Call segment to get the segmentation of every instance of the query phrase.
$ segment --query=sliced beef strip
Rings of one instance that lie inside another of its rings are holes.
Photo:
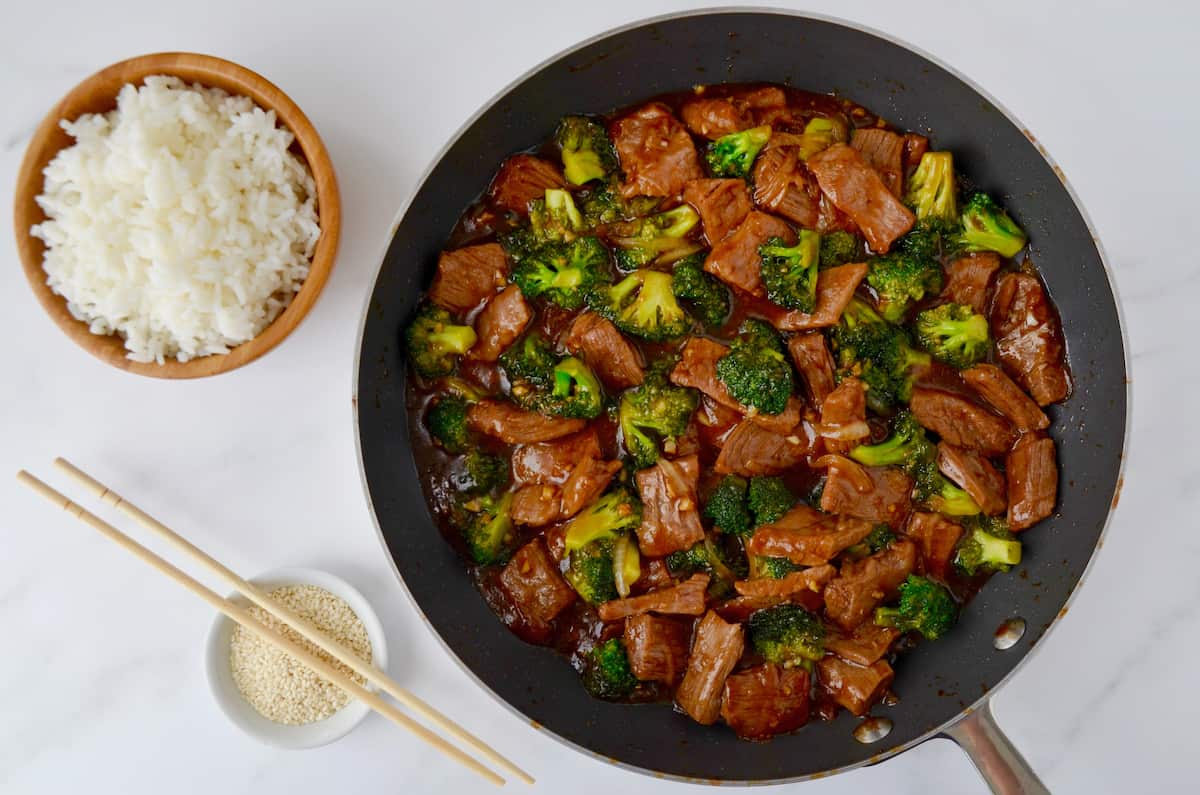
[[[760,578],[735,582],[735,589],[738,594],[745,596],[789,596],[804,591],[820,593],[824,588],[837,574],[837,569],[832,565],[824,564],[789,573],[780,579]]]
[[[696,574],[679,584],[649,592],[642,595],[609,601],[599,605],[598,612],[601,619],[606,622],[619,620],[627,617],[651,612],[665,614],[698,616],[705,612],[705,599],[709,578],[708,574]]]
[[[824,597],[827,616],[843,630],[851,631],[870,617],[876,607],[897,594],[899,586],[914,571],[917,560],[917,546],[908,538],[899,538],[884,549],[863,559],[844,563],[838,576],[825,588]]]
[[[468,356],[473,359],[486,362],[495,362],[503,351],[507,349],[521,334],[534,316],[517,285],[510,285],[491,298],[476,319],[477,342],[470,350]]]
[[[561,488],[561,504],[558,519],[564,520],[572,517],[602,494],[622,465],[620,461],[604,461],[593,459],[585,459],[578,462]]]
[[[779,308],[764,313],[769,321],[780,331],[803,331],[834,326],[839,322],[842,314],[868,271],[866,263],[853,263],[830,268],[819,272],[817,282],[817,292],[815,309],[811,314]]]
[[[503,209],[524,215],[528,212],[528,206],[531,201],[543,197],[547,189],[562,188],[565,184],[561,170],[558,166],[550,162],[529,154],[518,154],[509,158],[503,163],[494,180],[490,189],[490,195],[494,204]]]
[[[884,184],[895,196],[900,197],[903,190],[905,138],[899,134],[879,128],[868,128],[855,131],[849,145],[857,151],[867,163],[877,171]]]
[[[572,323],[563,342],[567,350],[580,356],[597,374],[607,387],[614,390],[621,390],[641,384],[644,380],[643,359],[639,351],[610,321],[591,311],[584,311],[578,315]]]
[[[877,626],[872,622],[863,622],[851,633],[844,633],[835,627],[828,628],[824,642],[826,651],[836,655],[844,660],[864,666],[869,666],[884,657],[895,640],[902,634],[894,628]]]
[[[741,224],[752,210],[752,202],[744,179],[699,179],[688,182],[683,189],[683,199],[694,207],[700,215],[705,235],[711,247],[727,236],[729,232]]]
[[[999,367],[989,364],[979,364],[960,372],[963,379],[992,406],[1009,419],[1019,431],[1025,432],[1045,429],[1049,424],[1049,419],[1036,403]]]
[[[812,448],[812,438],[800,424],[791,433],[783,433],[764,426],[754,418],[748,418],[734,427],[725,438],[714,467],[717,472],[723,474],[736,474],[746,477],[780,473],[803,462]]]
[[[800,668],[787,668],[765,663],[728,676],[725,681],[720,714],[725,723],[741,738],[756,741],[766,740],[776,735],[794,731],[807,723],[810,711],[810,676],[807,670]]]
[[[754,201],[757,205],[808,229],[816,228],[819,220],[819,188],[815,179],[802,162],[796,147],[772,147],[759,154],[753,167]]]
[[[747,110],[737,106],[728,98],[702,98],[690,100],[681,107],[680,114],[683,121],[692,132],[702,137],[713,140],[754,126],[754,122]]]
[[[869,441],[870,429],[866,422],[866,389],[864,383],[859,379],[851,377],[843,380],[825,399],[821,405],[821,424],[818,432],[822,437],[826,451],[836,454],[846,454],[858,445]]]
[[[960,256],[949,263],[945,268],[946,281],[940,297],[952,302],[968,306],[976,313],[984,314],[987,310],[989,291],[993,275],[1001,268],[1001,260],[998,254],[991,252],[977,252]]]
[[[817,229],[822,234],[827,234],[837,231],[842,231],[862,237],[863,232],[849,215],[841,210],[833,203],[828,195],[822,192],[819,199],[818,222]]]
[[[663,457],[653,466],[637,472],[636,483],[643,505],[642,521],[636,530],[641,553],[650,557],[660,557],[679,550],[687,549],[704,539],[704,530],[700,520],[700,508],[697,490],[700,467],[698,456],[692,455],[672,460]]]
[[[862,231],[873,251],[885,254],[893,242],[911,229],[916,218],[888,188],[875,170],[850,146],[838,143],[808,159],[807,165],[816,177],[822,191],[838,209],[846,213]]]
[[[677,703],[690,716],[699,723],[709,725],[716,721],[720,713],[722,694],[726,679],[740,658],[744,649],[743,631],[741,625],[725,623],[715,612],[709,611],[699,623],[695,632],[686,672],[675,695]]]
[[[779,218],[754,210],[726,237],[713,245],[704,263],[704,270],[720,279],[727,284],[751,295],[761,298],[765,296],[761,275],[761,258],[758,252],[759,246],[772,237],[779,237],[790,246],[797,239],[791,227]]]
[[[640,196],[672,196],[680,192],[687,181],[704,177],[694,143],[687,131],[665,104],[650,103],[613,122],[610,130],[625,178],[621,191],[625,197]]]
[[[937,464],[942,473],[952,481],[965,490],[987,515],[996,515],[1004,512],[1007,505],[1005,494],[1005,478],[985,457],[974,451],[958,447],[942,440],[938,445]]]
[[[811,404],[819,410],[827,396],[835,390],[834,363],[825,336],[820,332],[808,332],[793,336],[788,341],[788,349],[795,365],[805,384]]]
[[[676,619],[643,614],[625,618],[623,638],[631,669],[636,678],[643,681],[658,681],[673,687],[686,670],[691,632],[691,626]]]
[[[927,137],[913,133],[906,133],[904,136],[904,164],[906,172],[910,172],[918,166],[920,161],[923,156],[929,149],[929,141]]]
[[[1056,500],[1058,480],[1055,445],[1052,439],[1036,434],[1025,434],[1016,444],[1006,458],[1006,474],[1008,482],[1008,522],[1010,530],[1017,532],[1028,528],[1053,514]]]
[[[776,415],[758,414],[739,403],[728,391],[717,375],[716,368],[718,361],[729,353],[729,348],[721,343],[702,337],[690,337],[681,351],[679,362],[669,375],[669,379],[677,385],[695,388],[717,403],[751,417],[759,425],[769,430],[784,433],[790,432],[801,419],[802,404],[794,395],[790,398],[783,412]]]
[[[439,258],[437,270],[429,291],[429,297],[436,304],[454,313],[466,313],[473,310],[506,285],[509,270],[506,256],[502,247],[495,242],[442,252]]]
[[[550,417],[521,409],[507,402],[485,399],[470,406],[467,413],[468,426],[473,430],[496,438],[509,444],[532,443],[550,441],[582,430],[586,425],[585,420]]]
[[[911,510],[911,495],[913,480],[900,469],[893,467],[867,467],[842,456],[830,456],[826,479],[821,498],[820,508],[827,513],[842,514],[872,521],[886,523],[895,529],[901,527]]]
[[[545,483],[560,484],[566,480],[579,461],[601,459],[601,451],[596,430],[589,429],[573,435],[563,437],[550,442],[520,445],[514,451],[512,457],[512,468],[514,479],[519,483],[541,484]]]
[[[557,565],[547,551],[541,539],[534,539],[518,550],[500,574],[500,582],[513,603],[528,623],[543,630],[560,613],[575,601],[576,593],[561,577]]]
[[[861,541],[869,535],[873,528],[871,521],[822,513],[804,504],[798,504],[778,521],[757,528],[746,545],[747,553],[755,555],[787,558],[797,565],[818,566],[826,563],[846,548]]]
[[[512,520],[517,524],[538,527],[547,525],[557,520],[559,516],[561,500],[561,491],[557,486],[549,484],[540,485],[531,484],[520,487],[514,494],[511,509]]]
[[[1024,273],[1007,273],[999,279],[991,309],[991,327],[998,357],[1007,372],[1043,407],[1066,399],[1070,389],[1070,383],[1065,364],[1065,352],[1062,341],[1059,319],[1037,277]]]
[[[726,621],[744,623],[757,611],[781,604],[793,604],[798,605],[813,613],[820,612],[823,606],[821,594],[813,591],[798,591],[787,596],[771,595],[739,595],[715,604],[712,609]]]
[[[960,525],[936,513],[916,512],[910,518],[905,534],[917,543],[920,552],[921,564],[920,568],[923,573],[930,574],[939,579],[945,580],[950,571],[956,545],[964,532]]]
[[[1017,436],[1008,421],[962,395],[930,387],[918,386],[913,389],[909,407],[918,423],[952,444],[980,451],[988,455],[1002,455],[1008,451]]]
[[[874,703],[884,695],[894,678],[894,671],[886,661],[880,659],[869,666],[861,666],[832,655],[828,655],[816,664],[818,680],[834,701],[857,717],[865,715]]]

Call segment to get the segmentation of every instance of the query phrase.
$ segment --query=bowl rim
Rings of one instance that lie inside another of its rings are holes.
[[[237,690],[229,672],[229,640],[235,625],[231,619],[218,612],[208,631],[205,643],[205,678],[216,705],[229,721],[246,734],[263,743],[280,748],[297,750],[320,747],[336,741],[357,727],[371,710],[366,704],[353,698],[333,715],[315,722],[295,726],[276,723],[258,714]],[[328,572],[307,567],[283,567],[264,572],[248,580],[267,591],[287,585],[312,585],[325,589],[347,603],[366,628],[372,651],[372,665],[381,670],[386,670],[388,659],[386,636],[383,625],[373,607],[360,591],[343,579]],[[229,593],[226,598],[244,607],[252,604],[239,593]],[[373,693],[378,689],[369,682],[364,686]]]
[[[162,52],[138,56],[112,64],[86,77],[53,106],[40,123],[29,141],[18,171],[13,208],[14,236],[24,273],[39,303],[58,327],[79,346],[111,366],[139,375],[169,379],[205,377],[233,370],[266,354],[298,327],[321,294],[335,263],[340,234],[341,207],[336,177],[330,155],[311,121],[288,95],[261,75],[243,66],[215,56],[185,52]],[[161,364],[128,360],[123,338],[116,334],[100,335],[91,333],[87,323],[70,315],[65,298],[53,292],[46,283],[43,265],[44,244],[30,233],[30,227],[46,219],[35,199],[44,187],[43,169],[70,140],[60,128],[60,120],[115,107],[116,89],[104,93],[102,89],[127,83],[141,84],[146,77],[161,74],[251,97],[257,106],[276,113],[277,121],[290,131],[316,182],[320,236],[310,263],[309,273],[287,307],[260,334],[222,354],[213,354],[181,362],[171,359]]]

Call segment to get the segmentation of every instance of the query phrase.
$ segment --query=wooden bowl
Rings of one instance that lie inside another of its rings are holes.
[[[87,78],[56,104],[36,129],[19,170],[14,206],[15,237],[25,274],[40,303],[63,331],[87,351],[115,367],[141,375],[164,378],[193,378],[213,375],[235,369],[267,353],[296,328],[314,304],[334,265],[340,230],[340,203],[334,170],[326,148],[309,120],[295,103],[267,79],[239,65],[212,56],[189,53],[160,53],[142,56],[114,64]],[[61,120],[115,109],[117,93],[124,84],[140,84],[147,76],[167,75],[251,98],[260,108],[276,111],[277,120],[294,134],[293,151],[306,160],[316,183],[318,216],[321,230],[307,277],[287,308],[254,338],[223,354],[208,355],[182,363],[170,358],[164,364],[135,362],[127,358],[123,338],[116,334],[98,335],[90,332],[87,324],[71,316],[64,298],[50,291],[43,266],[44,244],[29,231],[47,218],[34,199],[43,191],[43,169],[60,150],[75,143],[58,125]]]

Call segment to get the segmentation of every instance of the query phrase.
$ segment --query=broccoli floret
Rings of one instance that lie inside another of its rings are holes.
[[[711,577],[707,593],[713,598],[722,598],[732,591],[734,581],[738,579],[739,575],[727,552],[718,545],[710,535],[688,549],[676,551],[667,556],[666,560],[669,571],[675,576],[689,576],[698,572],[708,573]]]
[[[958,608],[949,590],[928,578],[916,575],[910,575],[900,587],[900,599],[897,606],[876,608],[874,620],[876,625],[893,627],[903,632],[917,631],[930,640],[937,640],[956,624]]]
[[[765,414],[778,414],[784,410],[793,392],[793,371],[778,335],[768,324],[761,320],[751,319],[743,322],[739,330],[739,337],[732,342],[729,353],[719,359],[716,365],[716,375],[736,400]]]
[[[963,521],[964,527],[968,532],[959,543],[954,560],[957,570],[969,576],[986,572],[1003,572],[1020,563],[1022,556],[1022,544],[1008,528],[1007,522],[1002,517],[988,517],[981,514]]]
[[[564,189],[547,189],[543,198],[531,202],[529,215],[530,227],[536,240],[546,242],[571,242],[584,229],[584,221],[570,193]]]
[[[983,193],[976,193],[969,198],[961,213],[961,232],[956,242],[961,250],[970,251],[994,251],[1006,257],[1013,257],[1027,244],[1027,236],[1019,226],[1010,218],[1004,209],[989,196]]]
[[[808,668],[824,656],[824,628],[818,618],[799,605],[783,604],[758,611],[751,616],[748,626],[752,647],[768,662],[788,667],[802,666]]]
[[[627,697],[638,687],[638,681],[632,672],[626,651],[621,638],[612,638],[592,649],[587,657],[582,676],[583,685],[590,695],[596,698],[607,700],[619,700]]]
[[[829,147],[834,143],[847,141],[849,132],[844,120],[825,117],[816,117],[809,120],[806,125],[798,146],[798,154],[801,159],[805,160]]]
[[[862,249],[859,238],[855,235],[844,231],[838,230],[821,235],[819,253],[819,269],[824,269],[862,260]]]
[[[509,458],[491,455],[476,449],[471,449],[452,467],[452,478],[455,488],[460,492],[483,494],[491,492],[507,484],[509,477]]]
[[[926,438],[925,430],[906,409],[896,414],[892,422],[892,431],[889,437],[882,442],[872,445],[859,445],[850,452],[851,458],[867,466],[899,466],[912,474],[918,466],[933,459],[936,454],[936,447]]]
[[[807,313],[814,311],[816,300],[817,277],[821,237],[819,233],[809,230],[800,230],[798,241],[794,246],[786,246],[780,237],[771,237],[757,250],[761,260],[761,276],[769,299],[777,305]]]
[[[593,180],[603,179],[617,169],[617,157],[612,143],[603,125],[585,116],[566,116],[561,120],[556,132],[555,139],[560,148],[565,178],[574,185],[581,185]]]
[[[529,334],[519,343],[510,347],[501,354],[499,360],[510,383],[515,386],[524,384],[534,387],[548,387],[553,379],[553,370],[558,361],[549,341],[541,333],[534,332]]]
[[[704,515],[714,521],[716,528],[722,532],[736,536],[748,536],[752,529],[752,521],[747,502],[748,485],[746,480],[736,475],[726,475],[712,491],[704,507]]]
[[[705,154],[706,161],[713,176],[720,178],[734,178],[747,176],[757,155],[771,137],[772,129],[768,124],[723,136],[710,144]]]
[[[576,309],[583,305],[589,291],[605,277],[609,261],[608,250],[597,237],[579,237],[568,243],[548,243],[531,250],[520,259],[511,277],[527,298],[546,297],[567,309]]]
[[[656,342],[667,341],[681,336],[691,329],[692,321],[676,300],[671,288],[672,278],[669,274],[648,270],[637,270],[615,284],[597,286],[588,297],[589,304],[597,313],[611,321],[623,332]]]
[[[541,413],[570,418],[592,419],[600,415],[604,407],[604,396],[600,382],[593,372],[577,357],[567,357],[554,366],[551,373],[551,388],[547,391],[534,391],[522,401],[527,406]]]
[[[672,291],[677,298],[685,301],[694,314],[706,326],[713,328],[721,326],[729,315],[731,301],[728,289],[720,280],[703,271],[704,254],[700,253],[684,258],[674,265],[672,276]]]
[[[874,527],[868,536],[858,543],[847,548],[843,553],[854,559],[860,559],[885,549],[897,538],[888,524],[879,524]]]
[[[595,605],[618,598],[614,577],[613,538],[601,538],[570,552],[568,564],[563,576],[585,602]]]
[[[665,212],[613,225],[610,229],[610,240],[616,246],[615,256],[618,266],[623,270],[635,269],[655,262],[670,263],[696,252],[702,247],[698,242],[687,237],[699,221],[699,214],[689,205],[683,204]]]
[[[944,225],[953,224],[957,221],[956,186],[952,154],[948,152],[930,152],[923,154],[918,166],[909,179],[905,201],[913,210],[920,222],[928,220]]]
[[[684,434],[698,403],[698,393],[692,389],[671,385],[662,371],[652,368],[642,384],[623,393],[618,410],[618,420],[624,445],[636,467],[643,468],[654,465],[660,454],[660,444],[678,438]]]
[[[758,476],[751,479],[747,491],[747,504],[754,517],[755,527],[779,521],[794,505],[797,500],[781,478],[772,476]]]
[[[469,401],[456,395],[450,394],[442,397],[432,406],[427,416],[427,425],[432,436],[447,452],[454,454],[462,453],[468,447],[469,437],[466,418]]]
[[[960,369],[969,367],[983,359],[990,349],[991,342],[987,317],[973,312],[970,307],[954,303],[947,303],[918,313],[915,324],[916,338],[919,345],[939,361]]]
[[[941,266],[931,257],[902,250],[898,250],[886,255],[872,259],[869,263],[867,282],[876,291],[880,313],[889,322],[900,322],[913,302],[920,300],[927,294],[935,294],[942,289],[944,276]]]
[[[752,563],[756,576],[763,578],[780,579],[791,573],[801,570],[803,567],[793,563],[788,558],[780,557],[757,556],[752,559]]]
[[[908,401],[916,372],[930,364],[930,355],[912,348],[903,329],[886,322],[863,300],[856,298],[851,300],[832,336],[833,346],[841,369],[840,375],[854,375],[863,380],[867,387],[867,400],[870,407],[877,412],[885,412],[893,406]]]
[[[476,343],[477,335],[471,326],[455,324],[448,310],[428,302],[420,308],[406,332],[406,339],[409,356],[416,371],[425,378],[434,378],[450,374],[454,370],[458,357],[464,354]]]
[[[565,549],[569,552],[580,550],[598,540],[613,541],[625,531],[639,525],[641,521],[642,507],[640,501],[625,488],[619,487],[601,497],[570,520],[565,527]]]
[[[590,187],[584,192],[581,207],[585,223],[590,228],[645,216],[655,211],[661,202],[661,198],[642,196],[626,199],[621,195],[616,177],[611,177],[607,180]]]
[[[973,516],[981,513],[981,508],[966,491],[956,486],[939,472],[935,461],[930,461],[917,468],[914,474],[915,485],[913,495],[914,500],[927,506],[937,512],[950,516]]]
[[[512,499],[512,493],[506,493],[497,499],[487,496],[472,496],[459,506],[458,522],[470,555],[475,562],[482,565],[502,562],[508,556],[510,543],[513,539],[513,523],[510,515]]]

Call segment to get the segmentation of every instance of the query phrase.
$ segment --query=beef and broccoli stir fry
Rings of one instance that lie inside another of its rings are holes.
[[[700,724],[723,722],[741,737],[759,741],[844,709],[861,716],[888,695],[898,648],[952,634],[960,609],[987,577],[1021,563],[1022,533],[1055,511],[1058,472],[1045,406],[1065,400],[1071,388],[1058,316],[1027,256],[1025,232],[992,195],[968,190],[951,152],[934,150],[923,135],[900,132],[849,101],[773,86],[713,86],[662,98],[605,116],[568,116],[542,148],[510,157],[456,228],[406,336],[414,445],[432,510],[447,536],[469,561],[484,598],[514,633],[566,654],[592,696],[617,701],[669,701]]]

